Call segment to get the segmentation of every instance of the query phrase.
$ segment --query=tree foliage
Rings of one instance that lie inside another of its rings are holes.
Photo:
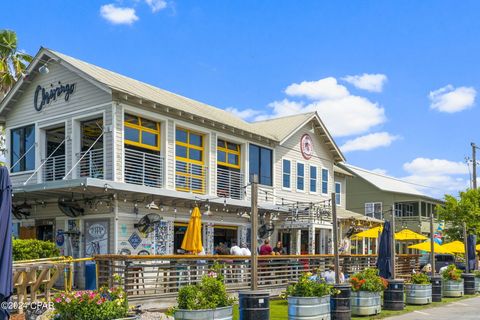
[[[445,195],[445,205],[437,207],[437,211],[440,219],[445,221],[446,225],[446,235],[452,240],[458,240],[463,241],[463,223],[465,222],[467,226],[467,232],[470,234],[480,235],[480,190],[470,189],[459,193],[459,198],[449,195]]]

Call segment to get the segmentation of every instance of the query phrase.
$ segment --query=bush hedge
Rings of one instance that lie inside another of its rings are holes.
[[[13,259],[14,261],[35,259],[55,257],[59,256],[59,250],[53,242],[48,241],[44,241],[32,239],[13,239]]]

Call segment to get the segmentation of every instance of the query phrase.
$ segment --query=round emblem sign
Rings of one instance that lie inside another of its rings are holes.
[[[90,235],[91,236],[95,238],[99,238],[103,237],[106,233],[106,227],[101,224],[97,224],[99,223],[95,224],[94,224],[89,227],[88,232]]]
[[[308,134],[304,134],[301,138],[300,144],[301,148],[301,152],[303,156],[306,160],[308,160],[312,157],[313,153],[313,142],[311,138]]]

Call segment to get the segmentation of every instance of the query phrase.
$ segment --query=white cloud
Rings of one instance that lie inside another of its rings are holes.
[[[377,174],[383,175],[387,175],[388,174],[387,170],[379,168],[375,168],[375,169],[369,171],[376,173]]]
[[[347,88],[342,85],[338,84],[336,79],[332,77],[326,77],[328,78],[321,79],[317,81],[304,81],[300,83],[294,83],[290,85],[285,89],[285,93],[290,96],[301,96],[306,97],[313,100],[320,99],[336,99],[345,97],[349,95]]]
[[[393,135],[387,132],[380,132],[376,133],[373,133],[358,137],[354,139],[348,141],[343,145],[339,148],[344,152],[358,151],[363,150],[361,151],[366,151],[374,149],[381,147],[385,147],[391,145],[391,143],[400,137]]]
[[[465,163],[461,162],[456,162],[443,159],[432,159],[419,157],[411,161],[404,164],[403,169],[407,172],[418,175],[434,175],[457,174],[468,174],[468,169]]]
[[[455,88],[450,84],[437,90],[433,91],[429,93],[429,98],[431,102],[430,108],[441,112],[452,113],[458,112],[469,108],[473,107],[475,100],[476,94],[476,90],[472,87],[461,87]]]
[[[167,6],[167,2],[164,0],[145,0],[145,1],[152,11],[154,13],[166,8]]]
[[[357,88],[373,92],[380,92],[383,90],[383,86],[387,80],[387,76],[383,74],[369,74],[365,73],[361,75],[350,75],[341,79],[353,85]]]
[[[135,8],[122,7],[118,7],[113,4],[108,4],[101,6],[100,11],[101,16],[108,21],[113,24],[126,24],[130,25],[139,19],[135,12]]]
[[[243,110],[239,110],[239,109],[232,107],[228,107],[230,108],[225,109],[225,111],[232,113],[241,118],[245,120],[250,120],[261,114],[262,112],[259,110],[248,108]]]

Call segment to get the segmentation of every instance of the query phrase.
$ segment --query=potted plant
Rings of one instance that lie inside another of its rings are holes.
[[[480,271],[478,270],[476,270],[472,273],[474,273],[475,279],[475,290],[476,292],[480,292]]]
[[[464,281],[461,276],[462,272],[461,270],[457,269],[455,265],[451,264],[442,272],[443,286],[443,295],[446,297],[459,297],[464,295]]]
[[[223,276],[221,273],[221,266],[216,262],[210,271],[209,269],[208,274],[202,277],[200,283],[184,286],[180,288],[177,299],[178,306],[170,309],[168,312],[169,315],[173,315],[175,319],[181,320],[186,319],[206,320],[215,319],[233,319],[233,305],[235,300],[231,298],[227,294]]]
[[[298,319],[303,318],[323,320],[330,319],[330,296],[333,292],[333,287],[327,283],[317,275],[316,277],[312,275],[313,274],[309,272],[301,275],[297,282],[288,286],[286,292],[288,303],[288,319]]]
[[[381,292],[386,289],[388,284],[387,280],[378,275],[378,270],[374,268],[367,268],[362,271],[355,274],[351,277],[350,282],[352,286],[351,301],[351,307],[352,315],[373,315],[381,312]]]
[[[406,297],[406,303],[414,305],[423,305],[428,304],[432,302],[432,286],[429,278],[426,274],[422,273],[412,274],[410,281],[405,285]]]

